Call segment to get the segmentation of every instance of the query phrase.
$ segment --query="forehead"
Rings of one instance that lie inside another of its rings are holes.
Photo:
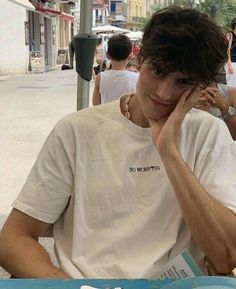
[[[148,69],[154,70],[158,75],[158,73],[163,75],[164,76],[168,76],[172,78],[179,79],[185,79],[198,82],[196,77],[190,75],[186,73],[173,68],[173,69],[164,68],[162,65],[160,66],[156,64],[148,62],[145,61],[144,64],[146,66],[150,68]]]

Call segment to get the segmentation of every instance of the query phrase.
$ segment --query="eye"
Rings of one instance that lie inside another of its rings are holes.
[[[154,74],[158,76],[164,75],[164,72],[162,68],[161,70],[161,67],[155,65],[155,67],[153,66],[151,66],[151,69],[153,73]]]
[[[186,78],[181,78],[183,79],[178,79],[178,83],[183,86],[194,86],[198,83],[196,81]]]

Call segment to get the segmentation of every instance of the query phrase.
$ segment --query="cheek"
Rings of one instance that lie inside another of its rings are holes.
[[[145,91],[150,91],[154,90],[157,83],[156,80],[153,79],[150,75],[146,74],[147,75],[140,75],[138,82],[138,85],[137,85],[140,90]]]

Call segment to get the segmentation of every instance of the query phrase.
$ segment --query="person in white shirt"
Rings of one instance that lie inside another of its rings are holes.
[[[0,265],[17,278],[158,278],[158,274],[172,258],[187,249],[204,273],[206,268],[205,257],[212,263],[218,272],[225,274],[231,271],[236,265],[236,146],[224,122],[204,111],[194,108],[198,101],[202,89],[214,81],[217,73],[226,60],[227,44],[226,37],[213,21],[205,15],[193,9],[170,7],[155,13],[145,27],[139,58],[139,77],[135,94],[127,94],[112,102],[84,109],[66,116],[57,124],[48,137],[19,195],[13,204],[13,208],[0,234]],[[59,269],[53,265],[46,251],[36,240],[52,224],[56,250],[60,265]]]
[[[196,107],[197,108],[207,111],[216,117],[221,118],[226,124],[231,134],[233,139],[236,140],[236,87],[231,87],[221,83],[213,83],[201,91],[201,97]]]
[[[127,70],[126,68],[132,54],[132,42],[127,36],[122,34],[114,35],[108,40],[108,47],[107,54],[109,59],[111,59],[111,69],[102,72],[96,77],[93,95],[93,105],[97,105],[102,103],[106,103],[118,99],[122,95],[126,93],[134,93],[136,90],[136,86],[138,78],[138,74]]]

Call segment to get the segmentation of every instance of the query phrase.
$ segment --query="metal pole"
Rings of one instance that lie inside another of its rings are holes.
[[[92,0],[80,0],[80,34],[85,33],[91,33],[92,23]],[[85,80],[78,74],[77,89],[77,110],[79,110],[89,106],[89,98],[90,86],[90,82]]]

